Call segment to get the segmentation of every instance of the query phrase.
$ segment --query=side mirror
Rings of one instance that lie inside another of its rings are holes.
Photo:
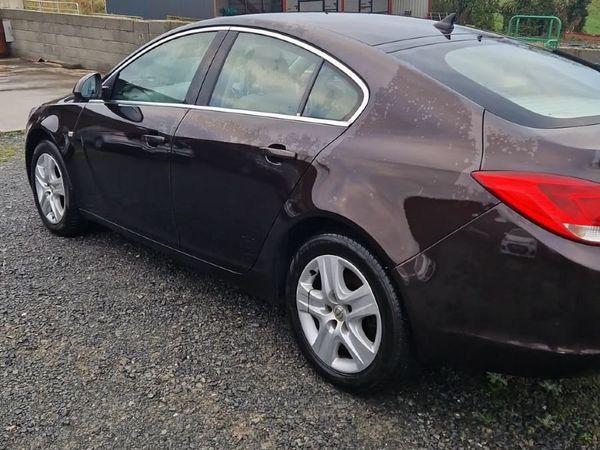
[[[85,76],[80,79],[75,86],[73,90],[73,93],[78,100],[82,100],[86,101],[88,100],[101,98],[102,92],[102,81],[100,73],[93,73]]]

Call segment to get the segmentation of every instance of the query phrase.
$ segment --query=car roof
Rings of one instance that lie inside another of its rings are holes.
[[[433,26],[436,21],[403,16],[357,13],[270,13],[222,17],[196,23],[194,26],[221,25],[261,27],[289,34],[300,34],[304,31],[319,32],[330,34],[336,34],[350,40],[357,41],[370,46],[377,46],[390,43],[423,38],[439,38],[441,43],[447,39],[442,33]],[[478,30],[457,26],[453,34],[482,34]]]

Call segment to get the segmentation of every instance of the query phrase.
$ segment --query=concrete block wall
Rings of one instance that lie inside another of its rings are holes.
[[[565,47],[560,49],[566,52],[579,58],[583,59],[599,66],[600,66],[600,48],[581,48]]]
[[[10,46],[11,55],[33,60],[42,59],[102,72],[106,72],[142,45],[167,31],[185,24],[185,22],[173,21],[159,21],[141,20],[116,16],[91,16],[68,14],[46,13],[13,9],[0,9],[0,19],[10,19],[12,26],[15,40]]]

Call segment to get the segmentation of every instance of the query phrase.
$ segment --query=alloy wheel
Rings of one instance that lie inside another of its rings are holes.
[[[347,373],[357,373],[366,369],[375,359],[381,342],[382,328],[380,311],[372,289],[363,274],[351,263],[345,259],[334,255],[322,255],[312,260],[301,273],[296,292],[296,304],[303,333],[314,352],[323,363],[340,372]]]
[[[43,153],[37,160],[35,172],[35,185],[37,196],[42,213],[47,220],[53,224],[59,223],[62,219],[65,213],[65,188],[64,179],[61,171],[55,159],[49,153]]]

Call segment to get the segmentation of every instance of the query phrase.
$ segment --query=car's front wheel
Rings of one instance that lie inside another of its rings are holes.
[[[37,208],[44,225],[53,233],[63,236],[73,236],[80,233],[84,228],[84,222],[76,206],[72,184],[61,154],[57,147],[49,141],[42,141],[34,150],[31,160],[30,174],[34,196]]]
[[[324,234],[312,238],[299,249],[291,264],[287,288],[287,306],[293,330],[304,355],[323,376],[340,387],[360,391],[380,388],[412,369],[415,363],[411,351],[407,326],[397,293],[383,267],[372,253],[359,243],[348,237],[336,234]]]

